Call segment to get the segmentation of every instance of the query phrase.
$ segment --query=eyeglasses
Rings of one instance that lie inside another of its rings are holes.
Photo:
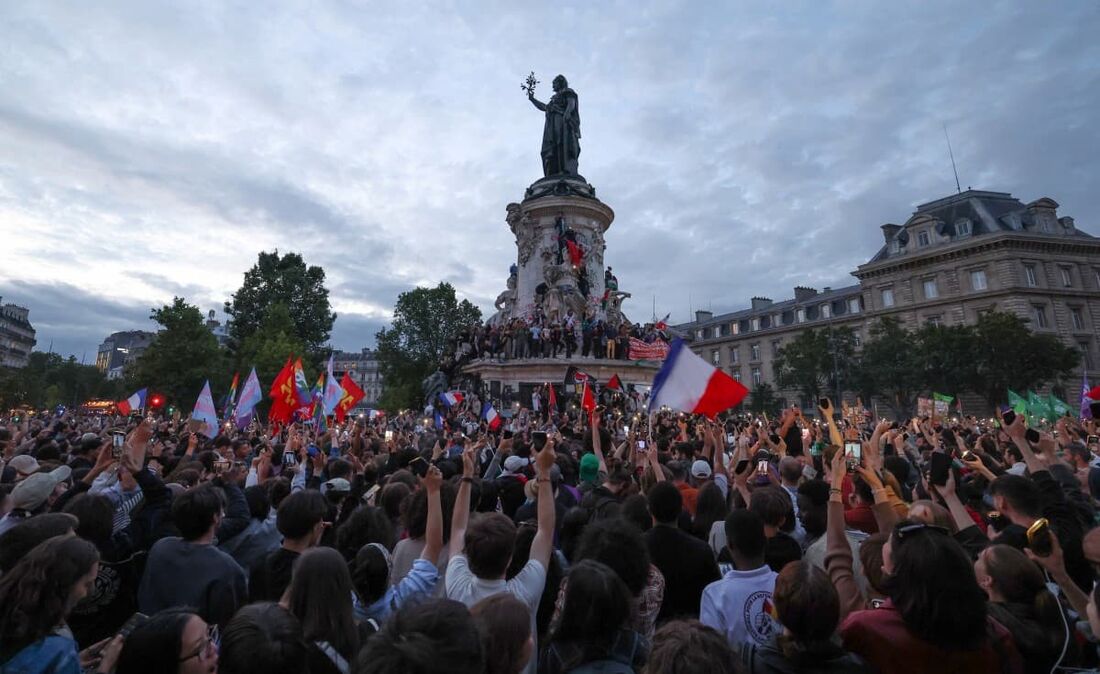
[[[203,663],[208,662],[213,656],[217,654],[220,643],[220,634],[217,625],[208,625],[207,632],[199,646],[195,651],[188,655],[179,659],[178,662],[181,663],[196,657]]]
[[[928,530],[937,532],[950,536],[950,532],[944,527],[922,523],[910,523],[912,524],[901,525],[894,528],[894,533],[899,541],[904,540],[905,538],[923,530]]]

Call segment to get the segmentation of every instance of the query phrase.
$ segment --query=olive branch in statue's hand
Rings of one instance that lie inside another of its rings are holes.
[[[535,77],[533,71],[530,72],[525,81],[521,86],[521,90],[525,91],[530,99],[534,94],[535,88],[539,82]]]

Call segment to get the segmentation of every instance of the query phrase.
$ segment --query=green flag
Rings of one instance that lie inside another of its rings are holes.
[[[1046,400],[1035,392],[1028,390],[1027,411],[1028,415],[1034,418],[1040,418],[1049,420],[1053,419],[1053,414]]]
[[[1008,391],[1008,399],[1009,405],[1017,415],[1022,415],[1027,413],[1027,400],[1010,389]]]
[[[954,397],[943,394],[937,393],[933,393],[934,400],[941,402],[944,402],[950,404],[954,399]]]
[[[1052,421],[1071,412],[1072,408],[1066,403],[1055,396],[1051,393],[1049,396],[1048,405],[1053,415]]]

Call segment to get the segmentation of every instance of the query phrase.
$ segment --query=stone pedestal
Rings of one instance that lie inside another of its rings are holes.
[[[507,208],[507,222],[516,239],[517,257],[508,280],[508,288],[497,300],[498,313],[491,320],[494,324],[516,318],[530,319],[540,311],[549,319],[564,316],[570,308],[579,319],[587,312],[599,319],[609,319],[603,303],[605,290],[604,235],[614,219],[614,211],[595,197],[595,189],[580,177],[561,176],[541,179],[529,187],[522,203],[510,203]],[[565,239],[575,242],[583,254],[580,265],[573,265]]]
[[[563,405],[571,396],[562,386],[567,368],[571,365],[594,377],[601,386],[607,383],[613,375],[618,375],[624,386],[632,385],[640,391],[649,391],[660,365],[647,361],[612,360],[585,358],[561,359],[546,358],[501,362],[489,360],[474,361],[463,368],[464,374],[478,376],[489,398],[506,401],[519,400],[525,405],[529,405],[531,392],[536,388],[548,383],[556,386]]]

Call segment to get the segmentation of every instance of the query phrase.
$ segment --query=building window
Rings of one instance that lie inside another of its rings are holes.
[[[1033,315],[1033,320],[1037,328],[1043,329],[1048,327],[1048,323],[1044,305],[1032,305]]]
[[[699,341],[704,339],[705,331],[704,329],[697,329],[696,332],[696,337]]]
[[[1070,307],[1070,312],[1072,324],[1074,330],[1084,330],[1084,321],[1081,308],[1077,307]]]
[[[830,318],[832,313],[832,309],[830,305],[826,303],[826,304],[821,305],[821,314],[822,318]]]
[[[1097,289],[1100,289],[1100,269],[1094,269],[1095,282],[1096,282]]]
[[[754,331],[758,331],[760,328],[761,322],[760,318],[751,318],[751,329]]]
[[[732,370],[732,375],[735,380],[739,382],[741,381],[742,377],[741,372],[739,368]]]
[[[1089,342],[1083,341],[1079,342],[1078,346],[1082,355],[1082,362],[1086,370],[1090,370],[1094,369],[1094,364],[1089,346]]]
[[[900,243],[896,240],[891,240],[888,247],[889,254],[895,255],[900,252]]]
[[[893,307],[895,303],[894,296],[894,292],[892,288],[886,288],[881,290],[881,295],[882,305],[888,308]]]
[[[970,272],[971,285],[973,290],[978,291],[988,289],[986,275],[984,270],[975,270]]]
[[[850,298],[848,301],[848,309],[851,314],[859,313],[860,309],[860,302],[859,298]]]
[[[935,279],[927,279],[923,281],[923,290],[925,299],[934,299],[938,297],[938,289]]]
[[[938,327],[942,325],[942,317],[939,315],[934,315],[932,316],[928,316],[925,320],[926,324],[934,327]]]
[[[757,386],[761,385],[763,381],[761,369],[758,367],[753,367],[751,373],[753,386]]]
[[[730,357],[730,361],[733,365],[739,363],[739,348],[734,347],[729,350]]]
[[[730,324],[731,333],[734,335],[740,334],[740,324],[736,322]]]
[[[1024,264],[1025,276],[1025,280],[1027,287],[1037,287],[1037,278],[1035,265],[1031,264]]]
[[[720,350],[716,349],[711,351],[711,356],[712,364],[718,366],[721,362],[721,357]]]
[[[1072,275],[1071,268],[1067,267],[1060,267],[1060,273],[1063,287],[1069,288],[1073,287],[1072,279]]]
[[[796,310],[796,323],[804,323],[806,320],[806,311],[803,307]]]
[[[750,357],[751,361],[755,362],[760,360],[760,348],[758,343],[750,344]]]
[[[956,222],[956,237],[965,237],[971,235],[971,222],[967,219],[961,219]]]
[[[918,233],[918,246],[922,247],[926,247],[930,245],[930,236],[928,231],[922,231]]]
[[[771,352],[773,357],[778,357],[781,346],[781,340],[773,340],[771,343]]]
[[[730,324],[722,324],[719,328],[720,332],[720,336],[730,336]]]
[[[854,346],[858,348],[862,346],[862,339],[861,335],[858,331],[853,333],[853,342]]]

